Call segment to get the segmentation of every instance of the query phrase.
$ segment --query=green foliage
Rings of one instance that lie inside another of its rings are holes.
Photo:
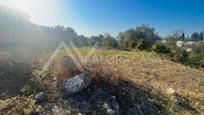
[[[177,43],[172,40],[172,41],[165,44],[166,45],[158,44],[154,44],[151,49],[151,50],[156,52],[158,53],[162,53],[169,54],[166,56],[169,56],[171,60],[187,65],[191,66],[192,67],[201,68],[199,67],[204,68],[204,43],[202,42],[198,42],[191,46],[192,50],[192,51],[187,52],[185,47],[180,47],[174,46],[174,43]]]
[[[204,67],[204,43],[200,42],[202,43],[197,44],[199,45],[194,46],[192,51],[189,55],[189,59],[188,64],[193,66],[196,67]]]
[[[106,47],[113,48],[117,48],[118,46],[117,40],[115,40],[112,36],[108,34],[108,35],[105,36],[103,40],[103,45]]]
[[[122,48],[124,49],[129,48],[127,49],[137,48],[142,50],[146,49],[151,48],[151,45],[155,43],[158,38],[158,37],[155,33],[155,29],[150,27],[147,25],[140,25],[142,26],[138,26],[135,28],[130,29],[124,32],[120,32],[119,35],[119,43],[121,50]]]
[[[100,36],[92,36],[89,41],[90,46],[91,45],[95,45],[93,44],[98,43],[99,46],[102,46],[103,35],[98,35]]]
[[[169,36],[166,38],[167,42],[166,40],[166,44],[168,47],[172,47],[172,48],[176,46],[176,42],[179,40],[174,36]]]
[[[188,64],[189,58],[189,54],[186,50],[179,47],[174,46],[173,48],[173,46],[169,46],[169,44],[154,44],[151,49],[151,50],[156,52],[159,53],[168,54],[167,57],[168,55],[171,59],[172,60],[176,62],[178,62],[184,64]]]
[[[171,51],[171,56],[173,57],[171,57],[173,61],[179,62],[185,64],[188,60],[188,54],[189,56],[188,52],[182,49],[177,47],[178,48],[176,48]]]
[[[169,48],[168,49],[166,45],[162,44],[154,44],[151,49],[153,51],[157,52],[158,53],[162,53],[166,54],[170,53],[170,49]]]
[[[201,33],[195,32],[191,35],[191,40],[194,41],[199,41],[203,40],[203,36],[204,32],[199,32]]]
[[[143,50],[147,49],[148,47],[147,43],[143,40],[142,40],[138,42],[137,47],[138,49]]]
[[[90,45],[95,45],[97,42],[99,46],[102,46],[108,48],[117,48],[118,47],[118,43],[116,39],[109,34],[106,35],[92,36],[89,42]]]

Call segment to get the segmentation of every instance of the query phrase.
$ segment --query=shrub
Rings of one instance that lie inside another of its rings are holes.
[[[188,64],[194,67],[204,67],[204,54],[198,54],[194,52],[189,55],[189,59]]]
[[[199,43],[199,44],[195,46],[192,48],[192,52],[190,52],[189,57],[189,59],[188,64],[195,67],[204,67],[204,43]]]
[[[138,49],[142,50],[146,50],[148,47],[147,43],[144,41],[142,40],[138,42],[137,47]]]
[[[165,46],[166,45],[160,44],[154,44],[153,46],[152,44],[151,50],[156,52],[159,53],[166,53],[164,54],[170,53],[170,49]]]
[[[187,51],[177,47],[171,50],[171,59],[174,61],[179,62],[183,64],[187,64],[189,57],[189,53]]]

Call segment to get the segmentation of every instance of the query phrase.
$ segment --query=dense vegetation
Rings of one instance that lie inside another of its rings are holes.
[[[106,38],[102,35],[100,35],[96,37],[92,37],[91,40],[91,44],[98,42],[101,46],[103,46],[107,48],[116,48],[122,50],[135,50],[135,49],[139,50],[154,51],[158,53],[163,55],[163,54],[170,59],[176,62],[177,62],[194,67],[199,68],[199,67],[203,67],[204,63],[204,59],[203,55],[204,51],[203,45],[204,47],[203,38],[203,32],[200,32],[199,36],[196,37],[194,32],[191,37],[185,37],[185,36],[184,32],[178,31],[174,32],[173,34],[163,38],[159,36],[155,33],[155,29],[146,25],[140,25],[142,26],[138,26],[134,29],[130,29],[124,32],[120,32],[117,38],[117,43],[116,40],[115,41],[113,37],[106,37]]]

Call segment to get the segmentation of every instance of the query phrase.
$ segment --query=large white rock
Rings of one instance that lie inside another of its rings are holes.
[[[76,75],[75,77],[68,79],[68,81],[64,84],[63,89],[65,92],[65,93],[69,94],[73,94],[77,93],[86,88],[90,85],[90,81],[91,81],[89,77],[85,76],[82,72],[82,74]]]

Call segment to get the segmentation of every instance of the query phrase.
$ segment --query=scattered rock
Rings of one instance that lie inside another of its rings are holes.
[[[103,106],[104,110],[105,108],[106,114],[110,115],[114,115],[116,113],[115,109],[114,111],[112,107],[111,109],[111,107],[108,103],[104,103]]]
[[[41,92],[36,95],[35,96],[35,100],[38,102],[42,102],[46,100],[46,94],[43,92]]]
[[[67,105],[65,109],[64,107],[64,103],[68,103],[65,101],[61,102],[61,99],[59,102],[59,100],[56,102],[49,103],[49,102],[44,104],[44,109],[45,111],[41,114],[44,115],[71,115],[70,107],[68,106]]]
[[[73,94],[77,93],[86,88],[90,85],[90,80],[91,82],[90,78],[89,78],[82,73],[82,74],[77,75],[74,77],[70,79],[68,79],[68,81],[63,85],[63,89],[62,90],[66,93],[70,95]]]
[[[109,100],[112,106],[115,110],[119,110],[119,105],[116,100],[116,97],[115,96],[111,96],[110,100]]]
[[[108,100],[107,104],[106,101],[103,105],[104,110],[105,109],[106,114],[111,115],[115,115],[119,114],[119,105],[116,100],[116,97],[115,96],[111,96]]]

